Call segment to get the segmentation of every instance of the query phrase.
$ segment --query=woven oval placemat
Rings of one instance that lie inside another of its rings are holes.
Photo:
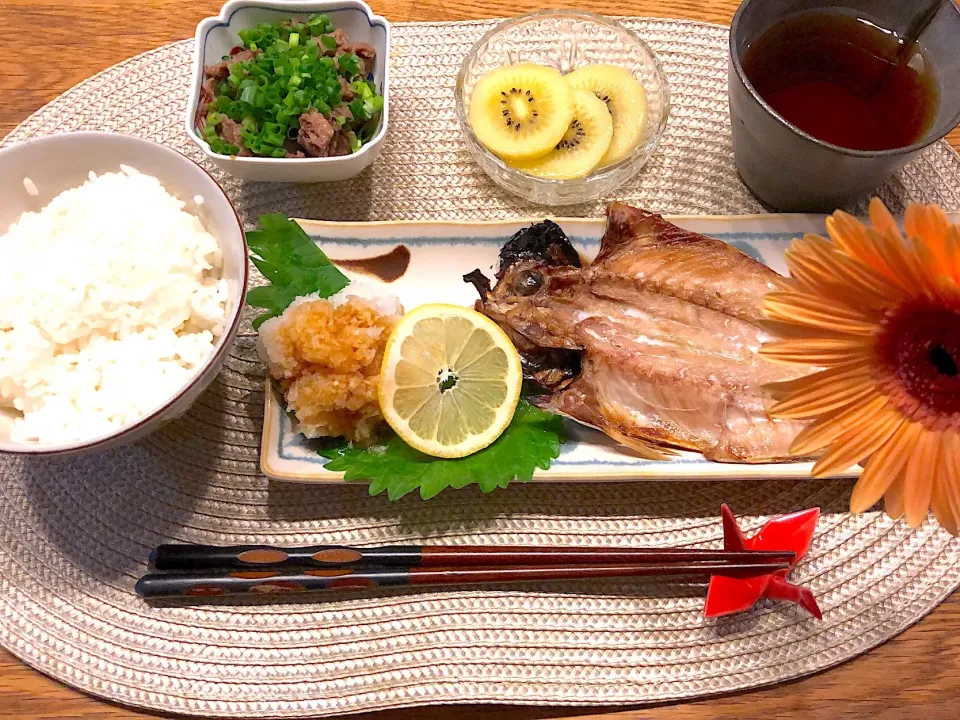
[[[514,487],[487,497],[472,489],[391,503],[359,486],[308,487],[267,481],[258,471],[263,373],[248,325],[220,378],[185,417],[135,447],[75,460],[0,458],[0,644],[46,674],[99,696],[152,709],[212,716],[305,717],[431,703],[613,704],[655,702],[726,692],[792,679],[837,664],[881,643],[925,615],[960,583],[960,545],[929,522],[914,531],[875,512],[853,517],[846,510],[851,483],[844,481],[588,484]],[[716,545],[722,537],[718,514],[721,501],[729,502],[752,530],[770,515],[819,504],[824,510],[810,556],[796,571],[797,580],[815,590],[825,614],[819,624],[792,607],[771,604],[718,622],[701,618],[704,588],[610,581],[485,591],[410,592],[381,590],[294,603],[222,602],[198,608],[143,603],[132,592],[150,549],[162,541],[377,544],[421,541],[606,545]],[[254,184],[217,176],[249,222],[265,210],[322,219],[490,219],[543,213],[497,190],[471,162],[457,135],[452,99],[457,63],[490,22],[397,25],[394,34],[392,131],[379,163],[361,178],[340,185],[304,187]],[[666,213],[740,213],[761,211],[734,173],[728,134],[725,28],[688,22],[634,19],[626,21],[658,51],[672,83],[674,109],[661,148],[646,170],[618,195],[621,199]],[[5,142],[79,129],[106,129],[156,139],[200,159],[181,130],[192,44],[184,41],[131,59],[75,87],[28,119]],[[917,199],[960,210],[960,157],[940,142],[883,188],[882,196],[894,209]],[[599,215],[599,203],[566,209],[567,214]]]

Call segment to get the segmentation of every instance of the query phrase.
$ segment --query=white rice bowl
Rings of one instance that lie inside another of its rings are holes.
[[[154,412],[190,382],[210,356],[226,328],[228,292],[221,249],[197,217],[183,210],[184,204],[169,194],[157,179],[123,166],[121,172],[92,176],[84,185],[61,193],[39,212],[24,213],[0,240],[0,413],[14,443],[50,444],[76,442],[117,432]]]

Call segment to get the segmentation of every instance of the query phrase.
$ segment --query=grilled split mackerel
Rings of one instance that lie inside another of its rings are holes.
[[[654,214],[615,202],[608,207],[606,230],[595,262],[586,266],[559,226],[547,220],[515,235],[502,247],[495,286],[477,270],[464,277],[481,292],[477,308],[499,324],[510,336],[522,354],[526,375],[547,392],[531,399],[538,406],[596,428],[645,457],[662,460],[678,449],[697,451],[713,461],[758,463],[790,460],[789,444],[806,423],[771,419],[766,412],[773,401],[764,384],[796,378],[797,371],[768,361],[757,353],[762,343],[776,339],[762,327],[761,301],[766,293],[780,288],[783,277],[724,242],[682,229]]]

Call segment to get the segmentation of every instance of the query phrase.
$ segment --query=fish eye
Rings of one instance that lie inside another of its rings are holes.
[[[519,272],[514,283],[514,287],[515,291],[518,295],[525,296],[533,295],[542,287],[544,280],[542,273],[535,269],[528,269]]]

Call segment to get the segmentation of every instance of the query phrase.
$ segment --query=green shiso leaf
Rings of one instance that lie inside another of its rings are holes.
[[[344,473],[346,481],[370,481],[369,494],[376,495],[385,491],[390,500],[396,500],[417,489],[423,499],[429,499],[447,488],[459,489],[475,483],[485,494],[513,482],[529,482],[536,468],[547,470],[559,453],[563,438],[563,423],[561,418],[538,409],[522,399],[510,424],[501,436],[488,447],[470,456],[453,460],[430,457],[414,450],[393,433],[383,445],[365,449],[344,445],[319,450],[319,455],[328,458],[326,469]]]
[[[247,233],[247,243],[251,253],[251,261],[271,284],[255,288],[249,291],[246,298],[248,304],[267,310],[252,321],[254,329],[258,329],[263,322],[270,318],[278,316],[298,297],[315,294],[325,298],[334,295],[348,285],[349,279],[335,267],[301,227],[281,214],[270,214],[259,217],[259,229]]]

